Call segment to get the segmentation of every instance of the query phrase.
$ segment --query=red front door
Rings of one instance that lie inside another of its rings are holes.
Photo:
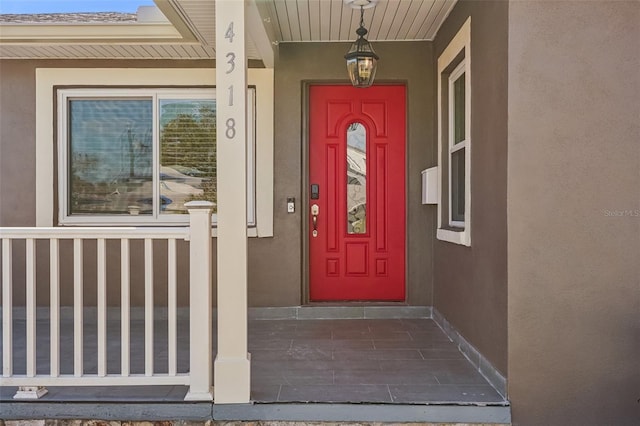
[[[315,301],[362,300],[369,301],[405,301],[405,86],[385,85],[362,89],[342,85],[338,86],[317,85],[310,88],[309,120],[310,124],[310,175],[309,206],[310,300]]]

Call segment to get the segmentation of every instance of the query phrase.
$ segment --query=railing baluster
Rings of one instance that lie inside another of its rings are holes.
[[[168,257],[167,261],[168,265],[168,374],[174,377],[177,373],[177,260],[176,239],[168,239]]]
[[[13,329],[12,306],[13,299],[12,294],[12,240],[5,237],[2,241],[2,288],[3,312],[2,316],[3,322],[3,377],[10,377],[13,373],[13,343],[12,333]]]
[[[193,369],[185,373],[178,373],[178,268],[177,263],[178,239],[188,239],[191,233],[188,229],[150,228],[113,228],[106,230],[102,228],[76,228],[71,229],[45,228],[0,228],[1,271],[0,276],[1,316],[2,384],[21,387],[15,398],[40,398],[47,390],[42,386],[147,385],[190,385],[191,399],[210,399],[211,393],[194,392]],[[111,239],[121,239],[121,345],[122,367],[120,376],[109,375],[107,279],[107,241]],[[144,326],[145,374],[131,374],[131,251],[130,242],[132,238],[144,241],[144,310]],[[154,371],[155,315],[154,293],[155,289],[154,264],[154,244],[157,239],[167,240],[167,324],[168,374],[158,374]],[[85,375],[84,366],[84,240],[96,240],[97,348],[97,375]],[[26,311],[26,337],[20,349],[25,350],[26,374],[14,375],[13,260],[14,239],[25,240],[25,263],[19,266],[25,270],[24,304]],[[65,375],[61,370],[63,297],[63,286],[61,282],[61,240],[73,241],[73,372]],[[38,358],[44,355],[37,351],[42,348],[37,334],[38,294],[38,283],[37,262],[47,260],[38,258],[38,240],[49,240],[49,335],[43,337],[50,342],[50,367],[48,372],[39,371]],[[210,386],[210,377],[201,367],[196,373],[203,373]],[[207,343],[201,347],[211,346]]]
[[[83,375],[83,299],[83,239],[76,238],[74,241],[74,255],[73,259],[74,271],[74,376],[79,377]]]
[[[128,239],[122,239],[121,242],[121,376],[129,376],[130,368],[130,247]]]
[[[59,279],[60,275],[59,270],[59,239],[52,238],[50,241],[50,373],[52,377],[58,377],[60,374],[59,352],[60,330],[60,294]]]
[[[36,374],[36,296],[35,270],[35,240],[30,238],[26,240],[26,341],[26,359],[26,373],[27,377],[34,377]]]
[[[148,238],[144,240],[145,247],[144,250],[145,276],[145,376],[153,376],[153,364],[154,360],[153,345],[153,340],[154,326],[153,322],[154,318],[153,305],[153,240]]]
[[[107,321],[106,308],[106,246],[105,239],[98,239],[97,242],[97,324],[98,340],[97,344],[98,356],[98,377],[104,377],[107,373],[106,368],[107,364],[106,357],[106,323]]]

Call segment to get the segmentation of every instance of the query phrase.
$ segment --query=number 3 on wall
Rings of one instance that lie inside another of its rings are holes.
[[[235,53],[231,52],[230,52],[225,56],[230,59],[226,62],[229,64],[229,68],[226,72],[226,74],[229,74],[233,72],[235,68]]]

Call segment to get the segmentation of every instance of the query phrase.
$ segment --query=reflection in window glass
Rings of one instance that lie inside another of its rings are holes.
[[[188,201],[205,200],[213,202],[216,213],[216,89],[176,88],[125,89],[119,88],[72,88],[58,90],[58,125],[59,131],[58,150],[59,220],[65,224],[114,224],[118,223],[159,224],[183,224],[188,222],[188,213],[184,206]],[[255,214],[255,89],[249,89],[247,119],[253,125],[247,126],[247,220],[250,225],[256,225]]]
[[[70,177],[68,205],[70,214],[129,214],[131,205],[137,214],[152,214],[152,99],[71,99],[69,103],[69,149]]]
[[[161,99],[160,105],[160,214],[186,214],[185,202],[196,200],[204,200],[216,202],[216,144],[215,127],[216,117],[214,100],[175,100]]]
[[[462,73],[454,83],[454,144],[458,143],[465,140],[465,73]]]
[[[347,233],[352,234],[362,234],[366,233],[366,162],[366,130],[362,124],[358,123],[352,123],[347,130]]]

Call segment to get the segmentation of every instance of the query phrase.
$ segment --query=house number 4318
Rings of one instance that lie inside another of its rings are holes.
[[[236,128],[235,130],[236,123],[235,118],[231,117],[226,120],[225,126],[226,124],[225,136],[230,140],[235,138],[236,134]],[[236,54],[232,51],[231,51],[224,56],[228,59],[227,62],[228,67],[225,73],[229,75],[233,75],[236,68],[235,63]],[[228,26],[224,36],[233,46],[233,41],[235,34],[233,29],[234,25],[232,20]],[[228,88],[228,106],[234,106],[234,86],[232,83]]]

